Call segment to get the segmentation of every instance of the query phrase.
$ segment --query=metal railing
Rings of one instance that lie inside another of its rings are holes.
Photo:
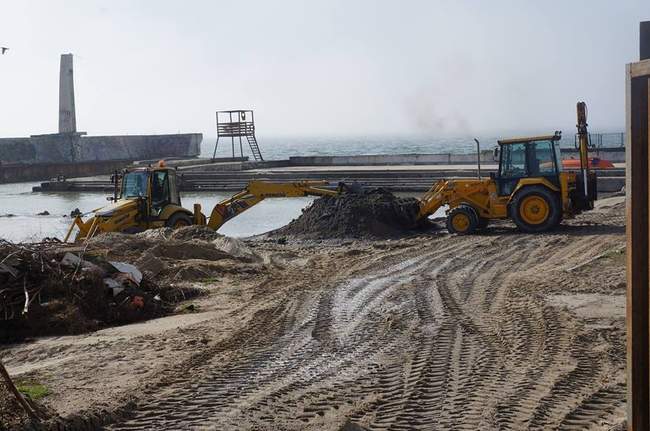
[[[213,154],[213,161],[216,157],[217,149],[221,138],[230,138],[231,144],[232,159],[235,159],[236,148],[235,137],[239,142],[239,147],[240,157],[244,157],[243,143],[242,138],[245,138],[256,161],[264,161],[255,136],[255,132],[254,115],[252,110],[229,110],[227,111],[216,111],[216,118],[217,138]]]
[[[590,148],[598,149],[603,148],[613,148],[624,147],[625,143],[625,135],[622,131],[618,133],[589,133],[589,144]],[[575,135],[574,142],[576,149],[578,146],[578,140],[577,135]]]

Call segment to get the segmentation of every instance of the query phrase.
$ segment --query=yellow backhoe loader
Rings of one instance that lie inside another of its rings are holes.
[[[511,218],[522,231],[532,233],[545,231],[556,227],[563,218],[569,218],[583,211],[591,209],[596,198],[596,174],[588,169],[588,139],[585,102],[578,102],[577,107],[577,124],[581,166],[580,172],[563,172],[559,146],[560,132],[552,135],[503,140],[499,141],[499,170],[488,178],[448,180],[437,181],[420,200],[421,205],[418,217],[422,221],[447,204],[447,228],[451,233],[469,234],[486,227],[490,220]]]
[[[577,106],[581,171],[577,172],[563,172],[558,141],[562,138],[559,131],[552,135],[503,140],[499,141],[499,171],[488,178],[440,180],[420,199],[419,221],[425,220],[443,206],[447,205],[447,228],[451,233],[469,234],[486,227],[490,220],[511,218],[523,232],[541,232],[554,228],[565,218],[569,218],[583,211],[591,209],[596,198],[596,174],[589,170],[586,105],[581,101]],[[268,197],[332,196],[341,193],[346,186],[340,183],[336,190],[326,188],[328,181],[309,181],[289,183],[276,183],[254,180],[242,191],[216,205],[208,218],[202,213],[200,204],[194,204],[193,212],[182,207],[175,169],[163,166],[139,168],[124,173],[120,182],[116,177],[113,204],[92,211],[94,216],[84,221],[81,215],[76,216],[63,241],[68,242],[77,226],[75,241],[82,241],[104,232],[120,232],[133,233],[153,228],[204,225],[216,230],[229,220]]]
[[[220,202],[213,208],[209,219],[202,213],[200,204],[194,204],[192,211],[182,207],[177,178],[175,169],[166,166],[162,163],[157,167],[144,167],[124,172],[120,181],[114,176],[115,189],[113,197],[109,198],[113,203],[105,207],[91,211],[93,216],[84,221],[81,215],[76,215],[63,241],[68,242],[77,227],[75,242],[80,242],[105,232],[115,232],[134,233],[154,228],[165,227],[175,228],[192,225],[206,225],[211,228],[217,230],[227,221],[265,199],[272,197],[328,196],[339,194],[345,185],[340,184],[336,190],[325,188],[329,183],[325,181],[307,181],[288,183],[277,183],[262,181],[251,181],[244,190]]]

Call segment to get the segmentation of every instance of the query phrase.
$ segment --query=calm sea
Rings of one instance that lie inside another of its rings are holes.
[[[76,208],[86,212],[107,204],[105,193],[56,193],[52,194],[32,193],[31,188],[38,183],[21,183],[17,184],[0,184],[0,238],[13,241],[39,240],[45,237],[63,237],[70,222],[69,213]],[[286,138],[258,136],[259,145],[266,160],[286,159],[290,156],[327,155],[384,154],[445,153],[473,153],[477,147],[472,138],[387,137],[305,138],[290,137]],[[262,233],[284,225],[300,214],[301,210],[311,202],[313,198],[293,198],[289,199],[269,199],[229,222],[221,228],[220,232],[227,235],[241,237]],[[209,211],[215,203],[231,195],[229,193],[186,193],[183,197],[183,204],[190,209],[194,202],[201,203],[205,211]],[[202,156],[211,158],[214,149],[215,138],[205,137],[202,147]],[[232,153],[231,141],[220,141],[216,157],[229,157]],[[492,149],[496,144],[496,137],[479,137],[483,149]],[[572,145],[574,136],[570,135],[562,145]],[[246,143],[242,143],[244,155],[251,155]],[[235,144],[236,155],[240,155],[239,140]],[[47,210],[51,215],[39,216],[35,214]]]

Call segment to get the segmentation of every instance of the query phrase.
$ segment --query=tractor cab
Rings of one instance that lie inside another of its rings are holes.
[[[127,199],[125,200],[137,199],[141,200],[146,209],[145,213],[154,218],[159,217],[165,208],[169,205],[181,206],[180,196],[177,185],[176,170],[165,167],[148,168],[140,168],[123,173],[119,195],[119,199]]]
[[[499,196],[509,196],[515,191],[520,181],[527,178],[544,178],[554,185],[560,188],[560,173],[562,169],[560,151],[558,142],[562,137],[559,131],[553,135],[511,139],[498,141],[499,165],[498,173],[494,178],[497,184],[497,192]]]

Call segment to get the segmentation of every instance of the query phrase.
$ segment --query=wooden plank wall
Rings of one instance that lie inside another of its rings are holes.
[[[650,306],[648,292],[650,280],[649,261],[650,226],[648,220],[650,194],[649,157],[650,140],[648,135],[650,86],[650,58],[650,45],[650,22],[641,23],[640,62],[627,65],[626,73],[626,162],[627,268],[627,393],[628,431],[650,431],[650,386],[649,363],[650,357],[649,314]]]

